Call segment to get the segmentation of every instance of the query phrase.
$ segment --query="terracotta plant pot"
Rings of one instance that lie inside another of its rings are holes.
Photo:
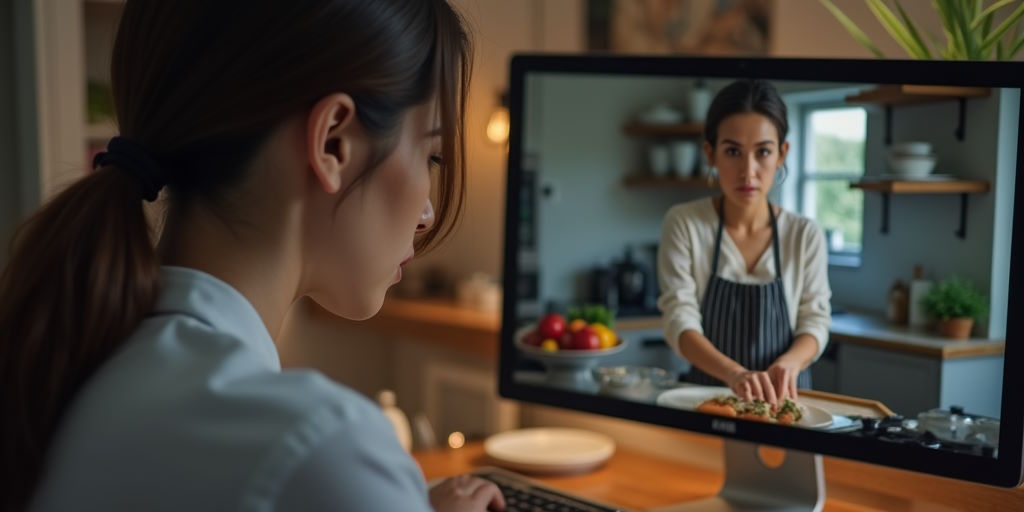
[[[955,318],[939,321],[938,328],[943,337],[955,339],[969,339],[974,320],[969,318]]]

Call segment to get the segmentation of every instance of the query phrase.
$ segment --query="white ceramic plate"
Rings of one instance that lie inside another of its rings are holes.
[[[615,452],[615,442],[608,436],[587,430],[564,428],[529,428],[503,432],[489,437],[484,441],[484,452],[495,464],[518,471],[543,474],[562,474],[579,473],[589,471],[601,465]]]
[[[659,395],[655,402],[658,405],[688,410],[696,410],[700,403],[724,395],[733,395],[732,390],[726,387],[687,386],[666,391]],[[798,403],[803,411],[803,416],[800,422],[794,425],[802,427],[821,429],[831,426],[833,422],[832,415],[823,409],[810,405]]]

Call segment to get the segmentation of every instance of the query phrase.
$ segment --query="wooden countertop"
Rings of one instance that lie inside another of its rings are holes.
[[[825,457],[826,489],[825,511],[841,512],[936,510],[1024,510],[1024,490],[992,487],[844,460]],[[588,498],[632,509],[644,509],[674,504],[710,496],[716,493],[724,481],[721,472],[655,457],[620,447],[604,466],[587,474],[568,476],[531,477],[549,486]],[[437,449],[413,454],[428,480],[457,475],[488,464],[481,442],[473,442],[460,449]],[[721,440],[712,437],[687,435],[687,440],[709,450],[720,449]]]
[[[379,313],[370,319],[358,322],[341,319],[314,305],[316,315],[328,317],[349,327],[368,328],[386,334],[431,342],[439,346],[464,353],[493,359],[497,357],[501,317],[500,313],[487,313],[459,306],[450,300],[438,299],[405,299],[388,297]]]
[[[354,326],[366,327],[389,334],[428,341],[453,350],[490,358],[496,357],[498,352],[498,336],[501,324],[500,313],[483,312],[459,306],[450,300],[440,299],[405,299],[388,297],[379,315],[362,322],[339,321]],[[1004,340],[973,339],[962,341],[944,339],[923,330],[893,325],[875,316],[854,312],[844,312],[833,317],[830,332],[832,342],[849,343],[946,360],[951,359],[1003,355],[1005,347]],[[662,320],[658,317],[618,318],[615,329],[626,330],[660,329]],[[317,307],[320,315],[331,315]]]

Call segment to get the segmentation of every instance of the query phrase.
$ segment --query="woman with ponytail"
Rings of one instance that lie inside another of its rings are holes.
[[[505,506],[496,486],[472,477],[458,477],[427,491],[420,472],[398,443],[376,405],[312,370],[281,370],[275,341],[289,307],[306,296],[339,316],[357,320],[373,316],[413,255],[448,235],[464,196],[463,118],[471,58],[469,42],[460,17],[445,0],[295,0],[280,2],[127,0],[116,36],[111,73],[119,133],[95,159],[93,171],[48,202],[16,232],[0,282],[0,445],[4,479],[2,510],[480,510]],[[165,205],[159,238],[147,219],[143,202],[158,200]]]

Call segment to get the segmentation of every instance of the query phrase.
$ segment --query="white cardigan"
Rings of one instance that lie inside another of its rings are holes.
[[[718,226],[718,215],[711,199],[706,198],[673,206],[665,216],[658,256],[658,278],[662,293],[657,303],[662,315],[665,336],[671,347],[679,353],[678,338],[688,328],[702,334],[701,305],[712,270],[711,266]],[[818,341],[817,361],[826,346],[831,319],[830,292],[827,271],[827,251],[823,234],[814,221],[783,209],[777,217],[780,256],[786,299],[794,337],[807,333]],[[747,273],[745,259],[727,232],[723,230],[719,260],[719,276],[730,281],[752,284],[769,282],[775,278],[774,255],[770,245],[760,257],[751,273]]]

